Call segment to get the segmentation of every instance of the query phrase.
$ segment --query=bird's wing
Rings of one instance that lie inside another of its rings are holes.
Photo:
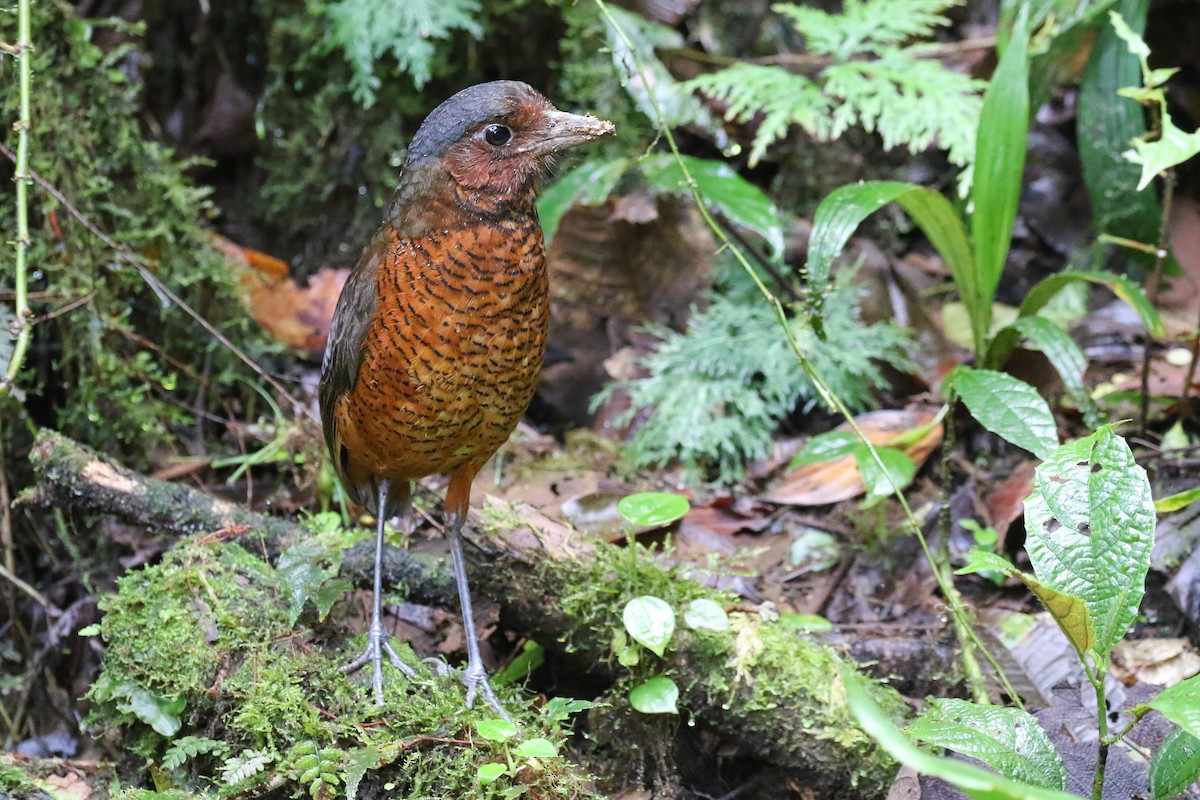
[[[387,253],[386,238],[381,230],[367,247],[349,276],[340,296],[330,329],[323,362],[319,390],[319,404],[326,443],[336,462],[338,458],[337,435],[334,412],[338,399],[350,391],[356,382],[363,355],[362,344],[376,311],[377,297],[376,277],[380,263]]]

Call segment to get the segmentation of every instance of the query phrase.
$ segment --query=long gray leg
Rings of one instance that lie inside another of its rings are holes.
[[[447,515],[445,528],[449,538],[453,560],[453,570],[460,598],[468,657],[468,663],[463,676],[463,681],[466,687],[466,704],[468,708],[472,707],[477,693],[481,693],[490,706],[505,719],[511,721],[510,717],[502,706],[488,682],[480,651],[476,632],[465,564],[461,533],[463,518],[460,514],[452,512]]]
[[[389,481],[380,481],[378,488],[377,523],[372,616],[368,634],[368,645],[365,651],[352,662],[341,667],[343,673],[355,672],[369,662],[373,665],[373,691],[375,703],[381,706],[384,701],[383,694],[382,655],[386,652],[392,665],[410,679],[417,677],[415,670],[403,662],[390,644],[381,620],[382,590],[382,567],[385,523],[388,516],[388,503]],[[400,516],[406,520],[410,503],[410,491],[405,490],[401,501]]]

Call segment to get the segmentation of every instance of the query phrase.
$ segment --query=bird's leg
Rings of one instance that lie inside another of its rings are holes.
[[[340,669],[345,673],[355,672],[369,662],[373,665],[373,695],[377,705],[383,705],[382,654],[386,652],[393,666],[410,679],[417,677],[415,670],[403,662],[390,644],[381,620],[382,592],[382,567],[385,525],[387,518],[389,482],[383,479],[378,486],[377,526],[372,615],[368,635],[368,647],[358,658]],[[401,517],[406,520],[410,503],[410,487],[406,481],[398,502]]]
[[[445,528],[451,547],[454,574],[460,598],[468,658],[467,666],[462,678],[466,688],[466,704],[468,708],[472,706],[477,693],[481,693],[490,706],[505,719],[511,721],[509,714],[505,711],[488,682],[481,655],[475,627],[461,534],[461,530],[468,508],[470,487],[476,470],[456,470],[450,477],[450,484],[447,490]]]

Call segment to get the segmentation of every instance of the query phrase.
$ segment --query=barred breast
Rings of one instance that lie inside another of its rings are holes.
[[[549,314],[549,300],[543,241],[536,215],[522,219],[500,223],[492,220],[461,231],[427,232],[417,239],[392,239],[375,275],[377,311],[362,341],[361,361],[354,386],[336,403],[335,418],[346,462],[338,465],[348,483],[365,488],[372,479],[401,480],[448,472],[468,462],[478,469],[507,439],[532,400],[543,362]]]

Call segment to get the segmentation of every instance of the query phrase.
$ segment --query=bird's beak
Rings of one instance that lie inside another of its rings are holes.
[[[615,132],[615,126],[611,122],[588,115],[579,115],[554,110],[543,113],[543,124],[536,138],[520,150],[537,155],[549,155],[593,140]]]

